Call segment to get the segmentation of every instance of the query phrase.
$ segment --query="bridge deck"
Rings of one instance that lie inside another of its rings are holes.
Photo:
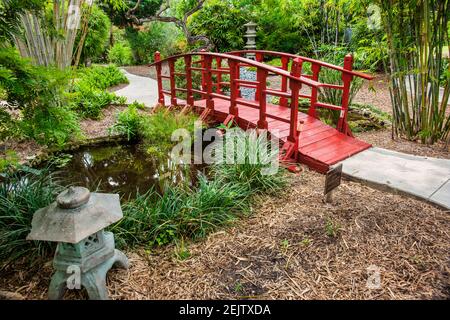
[[[309,115],[299,112],[299,120],[304,121],[299,138],[299,157],[298,161],[319,172],[324,173],[334,164],[371,147],[371,145],[357,139],[348,136],[338,131],[334,128]],[[259,117],[259,110],[253,108],[238,104],[239,115],[238,124],[241,128],[255,128]],[[277,136],[282,142],[286,141],[289,134],[289,124],[278,120],[267,117],[269,132],[274,132],[278,130]],[[214,118],[218,121],[224,121],[228,115],[230,103],[226,100],[214,98]],[[277,116],[286,119],[290,119],[290,108],[269,104],[267,104],[267,114]],[[204,109],[206,105],[206,100],[199,100],[194,103],[196,108]]]

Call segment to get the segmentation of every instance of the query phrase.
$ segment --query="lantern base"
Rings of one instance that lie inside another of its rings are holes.
[[[103,262],[83,273],[79,265],[74,265],[67,269],[58,269],[52,277],[49,287],[48,296],[50,300],[62,300],[66,288],[73,289],[81,289],[83,286],[87,291],[90,300],[109,300],[108,291],[106,285],[106,273],[114,266],[120,267],[128,270],[129,263],[127,258],[124,253],[114,248],[114,254],[109,258]],[[113,240],[114,241],[111,233],[109,233],[109,237],[105,237]]]

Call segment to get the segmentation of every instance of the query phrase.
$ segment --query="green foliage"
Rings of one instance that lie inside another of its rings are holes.
[[[134,59],[136,64],[144,64],[154,62],[154,52],[159,51],[163,57],[166,57],[181,53],[185,48],[186,45],[181,32],[175,25],[161,22],[152,22],[145,25],[143,29],[137,30],[133,28],[126,28],[124,37],[127,42],[125,44],[130,46],[132,50]]]
[[[448,111],[448,103],[450,88],[450,83],[445,83],[443,102],[439,101],[442,77],[447,72],[442,67],[444,63],[443,51],[444,47],[449,45],[449,37],[450,1],[429,0],[425,1],[407,1],[395,2],[384,0],[378,0],[377,4],[381,7],[381,16],[382,24],[386,33],[389,55],[391,84],[390,91],[393,109],[393,134],[402,135],[411,140],[420,139],[422,143],[432,144],[440,140],[448,140],[450,133],[450,117]]]
[[[217,179],[245,186],[251,193],[263,193],[274,194],[285,188],[287,181],[283,170],[278,170],[273,174],[267,174],[266,170],[274,163],[278,164],[278,150],[270,150],[267,138],[264,134],[258,136],[254,135],[247,135],[238,128],[234,128],[227,131],[235,130],[237,134],[230,134],[235,138],[229,138],[225,140],[223,153],[224,157],[224,162],[212,165],[211,170]],[[227,164],[225,160],[230,158],[235,160],[233,164]],[[226,150],[233,150],[233,155],[226,154]],[[232,147],[227,147],[228,144],[232,144]]]
[[[52,176],[47,174],[46,170],[30,173],[23,171],[8,174],[0,183],[0,262],[2,266],[12,262],[21,257],[26,257],[30,263],[34,262],[36,258],[46,256],[54,252],[54,244],[41,241],[27,241],[26,237],[30,231],[32,218],[36,210],[48,206],[62,190],[59,184],[54,180]]]
[[[89,17],[88,28],[88,32],[85,41],[81,56],[81,61],[86,63],[88,59],[94,61],[98,61],[102,56],[105,52],[109,43],[109,31],[111,27],[111,23],[107,15],[97,5],[93,5],[92,10]],[[77,36],[77,40],[75,44],[75,48],[79,45],[80,35],[78,32]]]
[[[156,110],[152,115],[139,114],[137,105],[129,105],[127,109],[118,114],[117,121],[110,129],[110,133],[122,134],[127,136],[128,140],[141,139],[149,154],[156,156],[166,156],[174,144],[171,138],[173,132],[182,128],[187,130],[192,135],[194,131],[194,123],[198,118],[195,114],[191,113],[184,114],[177,112],[170,112],[162,109]]]
[[[78,72],[78,83],[82,82],[88,85],[99,89],[104,90],[119,84],[127,83],[129,82],[125,75],[120,71],[120,69],[113,65],[109,65],[105,67],[103,66],[95,66],[87,68],[81,69]]]
[[[340,224],[334,221],[330,218],[327,218],[325,224],[325,232],[328,237],[332,237],[333,238],[337,237],[337,236],[341,230],[341,228]]]
[[[33,66],[28,60],[21,58],[13,48],[0,49],[0,86],[5,90],[8,102],[19,107],[23,119],[15,121],[9,120],[9,129],[13,128],[17,135],[24,135],[37,141],[42,144],[61,146],[72,138],[81,136],[76,114],[67,107],[68,103],[64,90],[68,85],[69,73],[53,68],[48,68]],[[6,119],[5,115],[1,117]]]
[[[4,172],[6,169],[11,168],[16,168],[19,163],[19,158],[16,152],[12,150],[8,150],[3,154],[5,155],[0,154],[0,173]]]
[[[160,109],[153,113],[150,117],[146,117],[144,122],[141,124],[140,133],[146,145],[150,146],[147,151],[149,153],[163,155],[167,154],[169,150],[173,147],[174,143],[171,139],[172,133],[176,130],[182,128],[187,130],[192,135],[194,131],[194,122],[198,120],[198,116],[192,113],[183,114],[175,112],[167,112],[166,110]]]
[[[59,103],[58,99],[60,98],[61,88],[68,80],[68,74],[53,68],[45,68],[32,65],[29,60],[20,57],[19,53],[13,48],[2,48],[0,51],[0,85],[6,92],[8,102],[19,105],[22,108],[32,108],[39,105],[50,104],[55,105]]]
[[[73,86],[71,96],[73,107],[76,110],[84,117],[96,119],[100,117],[102,109],[111,104],[119,104],[123,101],[113,93],[106,92],[107,88],[123,83],[128,83],[127,79],[117,67],[111,65],[106,67],[98,66],[82,69],[79,71],[78,76],[79,77]]]
[[[249,212],[250,206],[248,199],[249,193],[247,189],[241,185],[215,180],[210,181],[200,175],[198,188],[192,189],[180,187],[168,188],[163,195],[151,191],[143,195],[138,195],[136,199],[124,204],[124,218],[112,227],[119,244],[130,246],[146,244],[151,245],[164,245],[179,239],[189,238],[194,240],[204,237],[218,227],[229,224],[241,215]]]
[[[174,252],[175,256],[179,261],[183,261],[189,259],[191,256],[191,254],[188,248],[185,244],[184,238],[179,241],[176,241],[176,246]]]
[[[129,20],[126,16],[127,10],[129,8],[134,8],[138,0],[102,0],[99,5],[109,16],[114,25],[124,27],[129,25]],[[141,0],[140,4],[138,8],[134,13],[138,18],[145,18],[154,15],[160,7],[163,0]]]
[[[79,139],[83,137],[79,125],[79,117],[70,107],[61,105],[59,106],[51,106],[27,110],[24,114],[24,119],[20,125],[24,134],[41,144],[51,146],[63,147],[67,142],[73,139]]]
[[[23,136],[23,134],[20,129],[18,121],[12,118],[10,114],[6,110],[0,109],[0,141],[4,141],[11,138],[19,138]]]
[[[139,114],[136,105],[129,105],[127,109],[123,111],[118,114],[116,123],[110,129],[110,133],[118,134],[122,135],[126,135],[128,140],[133,140],[138,138],[141,131],[141,127],[144,125],[145,119],[142,115]]]
[[[312,51],[310,42],[305,32],[297,24],[300,20],[303,24],[305,19],[303,15],[300,15],[300,5],[292,1],[284,0],[269,0],[267,1],[261,1],[260,5],[257,9],[256,23],[258,24],[258,32],[257,45],[259,49],[278,51],[292,53],[300,52],[306,54]],[[314,28],[315,24],[311,24],[310,32],[314,32]]]
[[[44,1],[40,0],[2,0],[0,3],[0,47],[6,46],[12,42],[13,42],[13,37],[19,35],[21,30],[20,31],[21,23],[20,18],[20,14],[24,13],[26,10],[33,12],[43,7]]]
[[[137,102],[139,101],[134,101],[130,106],[134,107],[140,110],[145,110],[146,108],[145,104],[143,103]]]
[[[248,22],[249,14],[247,10],[243,10],[234,6],[230,1],[220,1],[214,0],[212,1],[208,1],[201,11],[194,15],[189,24],[189,28],[193,34],[207,34],[209,38],[219,52],[224,52],[241,49],[244,45],[244,37],[245,29],[244,24]]]
[[[133,60],[132,51],[130,47],[129,46],[122,43],[116,43],[108,52],[108,61],[115,64],[120,66],[129,65],[131,64]]]

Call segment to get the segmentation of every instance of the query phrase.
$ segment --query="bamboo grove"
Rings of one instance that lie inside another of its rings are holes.
[[[390,89],[394,115],[393,136],[401,135],[412,140],[419,140],[423,143],[432,144],[439,140],[447,140],[448,144],[450,128],[450,118],[448,104],[450,89],[449,83],[450,69],[448,62],[448,53],[443,52],[444,48],[449,51],[449,32],[450,0],[380,0],[382,22],[386,32],[389,50],[389,68],[391,79],[391,85]]]

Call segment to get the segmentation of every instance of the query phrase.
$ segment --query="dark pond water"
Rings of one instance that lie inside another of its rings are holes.
[[[83,186],[101,192],[118,193],[126,199],[135,196],[137,191],[144,193],[153,187],[160,192],[169,184],[173,185],[182,182],[195,185],[197,174],[205,169],[203,167],[173,163],[168,156],[159,158],[148,155],[142,146],[138,144],[128,145],[115,144],[96,147],[84,147],[72,153],[59,154],[51,160],[53,167],[52,171],[62,180],[64,185],[70,185]]]

